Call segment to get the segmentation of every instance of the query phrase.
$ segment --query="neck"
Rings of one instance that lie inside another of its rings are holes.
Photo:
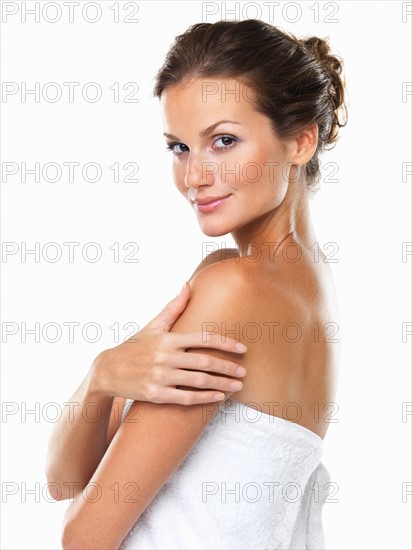
[[[239,229],[231,233],[232,237],[236,243],[240,256],[249,256],[267,259],[282,253],[283,247],[293,240],[301,247],[306,248],[313,245],[316,240],[311,218],[307,185],[304,178],[299,179],[289,180],[288,188],[284,198],[279,206],[256,219]]]

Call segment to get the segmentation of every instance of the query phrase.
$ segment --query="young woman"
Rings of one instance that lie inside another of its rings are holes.
[[[332,276],[324,255],[318,250],[308,202],[319,176],[319,153],[337,140],[341,110],[346,114],[341,59],[331,54],[327,41],[314,37],[301,40],[257,19],[194,24],[175,40],[157,76],[154,93],[159,97],[167,147],[173,152],[173,176],[176,187],[193,209],[202,230],[209,237],[231,234],[238,248],[227,258],[211,258],[209,265],[198,268],[190,280],[191,299],[171,328],[172,333],[214,332],[213,350],[200,346],[186,349],[186,353],[208,355],[193,368],[188,360],[183,369],[155,370],[156,376],[175,375],[159,383],[168,386],[170,401],[159,399],[155,384],[142,401],[124,391],[135,364],[139,346],[125,343],[101,354],[79,395],[84,398],[86,385],[90,385],[102,404],[106,404],[106,424],[99,423],[100,436],[107,434],[107,441],[93,439],[93,448],[87,443],[94,426],[82,427],[82,435],[64,459],[62,449],[71,449],[68,432],[61,431],[50,451],[49,481],[63,481],[56,464],[65,468],[65,481],[79,480],[80,484],[64,518],[62,544],[64,549],[125,548],[324,548],[321,508],[330,478],[320,459],[336,390],[339,349],[337,304]],[[107,414],[120,387],[129,399],[121,421]],[[223,390],[225,402],[193,401],[203,387]],[[247,369],[241,389],[228,385],[228,377],[235,378],[234,362]],[[170,347],[170,358],[164,341],[162,351],[155,359],[163,366],[169,360],[177,367],[175,352]],[[248,345],[245,354],[236,353],[229,336]],[[225,359],[226,371],[217,368],[216,359]],[[186,407],[176,398],[177,393],[187,396]],[[157,369],[148,363],[143,370]]]

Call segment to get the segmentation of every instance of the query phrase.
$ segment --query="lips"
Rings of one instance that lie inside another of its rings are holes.
[[[192,202],[198,205],[204,205],[218,201],[228,197],[231,194],[227,194],[229,195],[210,197],[204,197],[206,198],[192,200]]]
[[[195,210],[202,213],[209,213],[213,212],[227,202],[232,195],[231,193],[227,195],[218,197],[206,197],[192,201],[194,205]]]

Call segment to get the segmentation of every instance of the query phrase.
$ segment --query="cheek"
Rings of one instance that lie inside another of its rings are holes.
[[[281,187],[283,182],[281,161],[275,156],[258,152],[254,155],[252,155],[240,162],[240,186],[246,189],[250,187],[251,191],[258,189],[261,192],[274,192],[276,188]]]
[[[177,164],[173,164],[172,170],[172,174],[173,180],[178,191],[182,193],[186,192],[187,189],[184,180],[184,172],[182,169],[182,167]]]
[[[238,154],[239,148],[234,154],[232,160],[234,165],[237,160],[237,164],[240,168],[240,183],[245,186],[249,184],[257,186],[268,183],[275,183],[280,181],[281,168],[280,164],[281,158],[276,148],[262,146],[254,142],[252,146],[242,148],[240,154]]]
[[[256,206],[261,205],[265,205],[271,208],[277,207],[283,200],[287,191],[288,185],[283,176],[285,171],[280,158],[263,152],[263,154],[258,153],[248,158],[246,162],[241,162],[240,182],[235,186],[247,196],[247,200],[252,204]]]

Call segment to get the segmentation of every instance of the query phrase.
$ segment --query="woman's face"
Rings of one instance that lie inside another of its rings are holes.
[[[178,190],[182,193],[196,213],[201,230],[208,236],[219,236],[232,232],[265,215],[270,217],[285,197],[288,185],[288,169],[293,150],[292,141],[280,141],[272,131],[269,118],[254,109],[255,92],[239,80],[232,78],[197,78],[183,84],[171,85],[164,90],[161,97],[162,118],[167,145],[173,150],[173,177]],[[221,198],[225,199],[204,206],[200,204]]]

